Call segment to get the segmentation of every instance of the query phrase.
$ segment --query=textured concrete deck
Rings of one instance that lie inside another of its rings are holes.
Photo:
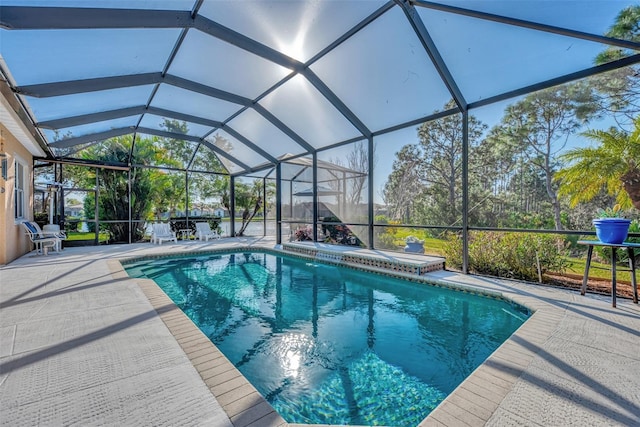
[[[273,240],[224,239],[210,243],[192,242],[165,243],[161,246],[146,244],[65,249],[62,254],[45,257],[26,256],[0,269],[0,425],[12,426],[53,425],[140,425],[277,426],[285,423],[201,333],[152,283],[124,276],[116,259],[154,254],[251,245],[273,247]],[[640,425],[640,307],[620,298],[617,309],[611,308],[610,298],[524,283],[463,275],[445,271],[428,274],[436,280],[498,292],[538,311],[421,424],[425,426],[493,426]]]

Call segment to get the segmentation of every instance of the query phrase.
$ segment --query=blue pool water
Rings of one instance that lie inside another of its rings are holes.
[[[530,316],[525,308],[501,300],[357,271],[263,252],[255,252],[157,259],[124,265],[131,276],[152,278],[234,364],[289,423],[309,423],[406,426],[415,426]]]

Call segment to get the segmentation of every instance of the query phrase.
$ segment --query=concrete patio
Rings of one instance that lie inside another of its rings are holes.
[[[0,426],[114,425],[123,426],[161,425],[172,426],[264,426],[287,425],[235,371],[208,341],[151,283],[125,277],[116,259],[154,254],[177,253],[215,248],[252,246],[274,248],[272,239],[228,239],[212,242],[188,242],[71,248],[45,257],[29,254],[0,269]],[[611,298],[531,284],[441,271],[427,274],[434,281],[443,281],[500,293],[536,310],[535,314],[424,421],[420,426],[565,426],[640,425],[640,308],[627,299],[618,299],[618,308],[611,308]]]

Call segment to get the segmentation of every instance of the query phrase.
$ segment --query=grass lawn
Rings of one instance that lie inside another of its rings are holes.
[[[611,266],[608,264],[604,264],[597,262],[592,259],[592,260],[589,272],[589,277],[611,280]],[[583,276],[586,264],[586,256],[583,258],[567,258],[569,265],[565,273],[569,273]],[[623,265],[618,264],[616,271],[617,280],[629,282],[631,281],[631,275],[629,271],[621,271],[621,269],[629,270],[628,262]],[[638,270],[636,267],[636,273]]]
[[[76,241],[95,240],[95,232],[67,232],[67,241]],[[99,233],[99,243],[106,242],[109,240],[109,233]]]
[[[397,229],[394,235],[394,245],[400,250],[406,245],[405,241],[408,236],[414,236],[420,240],[424,240],[425,254],[440,256],[442,256],[442,247],[444,243],[444,240],[427,236],[426,231],[419,230]]]

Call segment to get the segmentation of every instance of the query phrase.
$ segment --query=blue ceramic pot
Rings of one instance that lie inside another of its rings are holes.
[[[416,243],[406,243],[406,245],[404,248],[404,252],[413,253],[424,253],[424,248],[423,243],[419,243],[415,242]]]
[[[613,244],[620,244],[627,238],[628,232],[630,226],[631,220],[622,218],[601,218],[593,220],[596,231],[596,235],[601,242]]]

